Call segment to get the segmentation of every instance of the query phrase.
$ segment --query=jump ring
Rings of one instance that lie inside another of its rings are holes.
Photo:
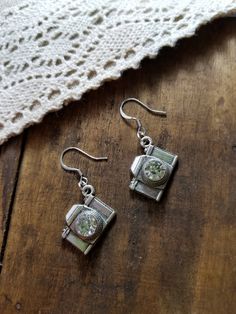
[[[87,185],[88,181],[89,180],[85,177],[83,175],[80,179],[79,183],[78,184],[81,189],[85,186]]]
[[[147,136],[143,136],[140,141],[140,145],[144,148],[148,147],[148,146],[152,145],[152,141],[151,137]]]
[[[144,127],[140,126],[138,129],[137,134],[138,138],[141,139],[145,136],[146,131]]]
[[[85,185],[82,189],[82,194],[87,197],[87,196],[92,195],[94,194],[95,190],[93,186],[91,185]]]

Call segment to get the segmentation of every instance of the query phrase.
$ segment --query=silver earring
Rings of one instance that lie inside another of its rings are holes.
[[[140,140],[140,144],[144,149],[145,155],[137,156],[134,160],[131,166],[131,172],[133,176],[130,185],[130,189],[138,192],[148,197],[159,201],[161,197],[173,170],[177,162],[178,156],[166,151],[161,149],[158,147],[153,145],[151,137],[146,135],[146,131],[142,125],[140,119],[127,115],[123,110],[125,105],[129,102],[135,102],[150,112],[162,116],[166,116],[166,112],[152,109],[148,106],[137,99],[133,98],[128,98],[121,103],[120,108],[120,113],[123,119],[128,120],[135,120],[137,127],[137,136]]]
[[[73,205],[66,215],[66,225],[61,236],[79,249],[86,255],[91,249],[100,237],[104,230],[115,216],[116,214],[115,210],[110,207],[95,196],[95,190],[93,186],[89,184],[87,178],[80,169],[67,166],[63,161],[64,155],[70,151],[76,151],[95,161],[107,160],[107,157],[95,157],[76,147],[69,147],[62,152],[60,159],[61,166],[64,170],[75,174],[78,181],[78,185],[84,197],[84,204],[77,204]]]

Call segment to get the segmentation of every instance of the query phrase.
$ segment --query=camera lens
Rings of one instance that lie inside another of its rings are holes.
[[[145,162],[142,168],[142,176],[145,181],[151,185],[161,184],[165,182],[166,181],[168,176],[169,170],[167,166],[163,161],[158,158],[154,158],[156,159],[150,159]]]
[[[74,227],[79,237],[85,240],[91,240],[97,237],[101,232],[103,228],[103,223],[102,219],[98,213],[96,211],[92,210],[85,210],[78,215],[76,219]]]

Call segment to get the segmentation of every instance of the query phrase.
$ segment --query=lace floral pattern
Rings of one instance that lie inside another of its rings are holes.
[[[155,57],[162,46],[173,46],[179,38],[193,35],[198,27],[216,17],[234,12],[236,8],[236,0],[211,0],[207,1],[199,0],[114,0],[110,1],[104,0],[29,0],[19,2],[15,5],[7,7],[1,11],[0,24],[1,33],[0,50],[0,144],[11,136],[19,133],[26,127],[41,120],[47,112],[60,109],[63,105],[71,100],[78,100],[86,90],[98,88],[105,80],[115,79],[119,77],[123,71],[129,68],[138,68],[140,62],[145,56]]]

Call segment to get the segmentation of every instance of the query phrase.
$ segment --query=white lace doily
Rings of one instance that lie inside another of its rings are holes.
[[[173,46],[179,38],[191,36],[200,25],[209,21],[216,17],[234,12],[236,8],[236,0],[142,0],[86,0],[30,0],[26,1],[0,0],[0,28],[1,32],[0,43],[0,144],[11,136],[19,133],[26,127],[41,120],[47,112],[60,109],[63,105],[71,100],[78,100],[85,91],[99,87],[106,80],[118,78],[125,69],[138,67],[141,60],[146,56],[154,57],[162,46]]]

